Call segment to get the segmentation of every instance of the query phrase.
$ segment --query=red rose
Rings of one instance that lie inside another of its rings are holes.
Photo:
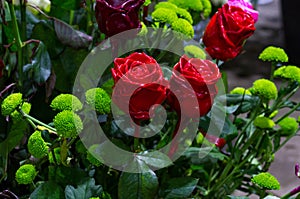
[[[141,27],[138,13],[140,8],[143,4],[145,0],[97,0],[95,10],[96,19],[100,30],[102,32],[109,37],[124,31]]]
[[[139,53],[135,52],[125,58],[116,58],[114,61],[114,67],[112,70],[112,75],[115,83],[113,93],[112,99],[115,104],[122,110],[126,113],[131,115],[135,120],[145,120],[150,118],[149,114],[149,110],[151,106],[156,104],[160,104],[166,99],[167,81],[164,79],[162,71],[156,60],[149,56],[144,53]]]
[[[254,20],[252,16],[246,12],[242,10],[242,8],[234,6],[229,6],[228,4],[224,4],[213,16],[207,26],[203,36],[203,42],[206,46],[206,50],[213,58],[225,61],[233,58],[237,56],[241,52],[244,41],[254,33],[255,29],[254,24]]]
[[[222,77],[216,64],[208,60],[203,60],[195,58],[189,58],[185,55],[183,55],[178,63],[174,67],[171,79],[170,80],[170,91],[168,95],[168,103],[179,113],[181,112],[183,115],[194,118],[200,116],[206,115],[210,110],[212,105],[213,99],[217,93],[216,82]],[[196,96],[197,100],[194,100]]]

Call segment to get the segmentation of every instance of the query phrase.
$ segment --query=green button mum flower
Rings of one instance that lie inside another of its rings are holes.
[[[80,117],[75,113],[71,111],[67,110],[64,110],[56,115],[54,118],[53,123],[54,121],[54,125],[57,131],[57,134],[66,138],[72,138],[77,136],[77,134],[81,132],[83,128],[83,124]]]
[[[230,91],[230,94],[235,94],[244,95],[244,94],[248,95],[252,95],[250,91],[249,90],[242,87],[237,87]]]
[[[18,121],[22,120],[23,116],[22,115],[19,111],[15,110],[16,111],[12,112],[10,116],[11,116],[14,122],[18,122]],[[24,113],[29,114],[29,113],[31,109],[31,104],[27,102],[25,102],[23,103],[21,108]]]
[[[253,177],[251,181],[255,184],[256,184],[261,187],[265,189],[272,190],[279,190],[280,188],[280,184],[276,178],[271,174],[267,172],[263,172]]]
[[[37,174],[35,167],[31,164],[24,164],[26,165],[22,165],[16,172],[16,177],[15,175],[16,181],[20,184],[28,184],[32,183],[35,178]]]
[[[274,127],[275,125],[274,121],[266,117],[258,117],[254,120],[254,124],[253,122],[254,126],[255,126],[262,129],[270,129]]]
[[[285,136],[290,135],[296,133],[296,132],[298,129],[298,123],[296,119],[292,117],[287,117],[285,118],[278,123],[278,124],[281,128],[281,134]]]
[[[281,48],[272,46],[268,46],[270,47],[265,48],[259,56],[259,59],[263,61],[267,61],[274,62],[272,61],[281,62],[288,62],[288,57],[284,50]]]
[[[250,88],[250,92],[254,95],[256,95],[260,97],[264,100],[269,100],[278,98],[277,97],[277,88],[275,84],[271,81],[266,79],[258,79],[260,80],[256,80],[253,84],[253,86],[254,87]]]
[[[178,19],[176,12],[172,10],[165,8],[159,8],[155,10],[152,14],[152,18],[156,21],[164,23],[172,24],[174,21]]]
[[[197,46],[193,45],[188,45],[184,47],[184,50],[185,54],[186,54],[191,57],[202,59],[206,59],[206,54],[204,50]]]
[[[20,93],[13,93],[5,98],[2,103],[1,106],[2,115],[4,116],[8,116],[9,115],[14,111],[16,110],[19,105],[23,102],[22,98],[22,94]]]
[[[99,166],[102,164],[101,161],[100,161],[96,158],[95,158],[93,154],[97,155],[96,154],[97,148],[98,147],[100,146],[97,144],[93,144],[95,145],[90,146],[88,151],[87,152],[87,160],[93,165],[98,167]]]
[[[44,157],[48,155],[48,147],[46,143],[43,139],[41,133],[41,131],[36,131],[29,137],[28,141],[28,145],[27,145],[29,153],[31,153],[34,157],[39,158],[40,158]]]
[[[274,75],[275,77],[279,77],[287,79],[293,81],[297,81],[300,85],[300,68],[296,67],[298,66],[289,65],[287,66],[283,66],[274,71]]]
[[[194,36],[194,31],[193,27],[187,20],[180,18],[179,18],[171,24],[171,26],[173,30],[178,32],[181,33],[189,38],[193,38]]]
[[[71,94],[61,94],[57,96],[52,100],[52,101],[50,105],[51,108],[56,111],[70,110],[77,111],[81,110],[83,105],[82,104],[79,99],[75,96]]]
[[[159,2],[159,3],[155,5],[155,9],[163,8],[167,9],[176,10],[178,7],[174,4],[170,2]]]
[[[111,99],[107,93],[101,88],[92,88],[94,89],[90,89],[85,93],[86,99],[87,104],[88,104],[93,107],[95,107],[95,110],[100,114],[107,114],[110,112],[111,108]]]
[[[198,11],[202,11],[204,8],[201,0],[183,0],[185,1],[181,0],[169,0],[168,2],[172,3],[176,5],[181,8],[183,8],[189,10],[189,9],[191,10]]]

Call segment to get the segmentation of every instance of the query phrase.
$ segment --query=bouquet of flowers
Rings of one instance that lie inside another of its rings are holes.
[[[270,79],[257,79],[251,88],[238,87],[228,91],[226,76],[221,64],[241,54],[245,41],[254,33],[258,14],[250,2],[243,0],[231,0],[218,4],[214,1],[204,0],[171,0],[165,1],[135,0],[94,0],[86,1],[68,0],[62,1],[46,1],[2,1],[0,5],[1,15],[1,29],[3,33],[0,64],[1,109],[0,160],[0,198],[87,198],[121,198],[246,198],[253,193],[262,198],[277,198],[269,191],[280,189],[280,182],[268,171],[276,152],[286,144],[299,130],[299,120],[290,115],[300,110],[300,103],[291,100],[300,86],[300,68],[288,64],[288,57],[282,48],[273,46],[266,47],[257,58],[271,65]],[[281,198],[290,198],[300,191],[298,187]],[[233,196],[236,189],[245,192],[243,197]],[[299,178],[299,166],[296,164],[296,174]]]

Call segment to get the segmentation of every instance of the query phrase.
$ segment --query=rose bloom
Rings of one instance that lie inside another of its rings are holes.
[[[145,0],[96,0],[95,14],[96,18],[100,31],[104,33],[105,35],[109,37],[124,31],[132,29],[140,28],[141,26],[138,13],[140,8],[143,4]]]
[[[258,12],[256,9],[255,11],[251,3],[244,0],[228,0],[228,5],[230,6],[234,6],[242,8],[242,9],[253,17],[255,23],[256,21],[257,23],[259,13]]]
[[[237,56],[242,50],[243,45],[245,40],[253,34],[255,30],[254,24],[254,20],[251,15],[244,11],[242,8],[234,6],[229,6],[228,4],[224,4],[213,16],[210,21],[205,30],[203,37],[203,42],[206,46],[206,50],[212,58],[218,59],[224,61],[231,59]]]
[[[178,63],[174,67],[172,75],[170,81],[170,90],[168,93],[168,102],[175,111],[182,116],[187,116],[193,118],[205,115],[209,112],[212,106],[213,100],[217,93],[217,89],[216,85],[217,81],[221,78],[221,74],[216,64],[211,61],[207,60],[203,60],[196,58],[190,58],[185,55],[183,55]]]
[[[124,58],[116,58],[114,61],[114,67],[112,70],[112,76],[115,82],[112,98],[113,102],[123,111],[128,114],[128,112],[135,121],[140,120],[145,120],[150,119],[149,110],[153,105],[157,104],[161,104],[166,98],[166,92],[168,85],[167,81],[164,79],[162,71],[156,60],[149,56],[144,53],[138,53],[136,52]]]

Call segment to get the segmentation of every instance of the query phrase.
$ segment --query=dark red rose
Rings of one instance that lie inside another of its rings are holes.
[[[207,26],[203,36],[203,42],[206,46],[206,50],[213,58],[225,61],[233,58],[237,56],[241,51],[245,40],[253,34],[255,30],[253,17],[249,13],[245,12],[242,8],[234,6],[229,6],[228,4],[224,4],[213,16]]]
[[[104,33],[105,35],[109,37],[124,31],[141,27],[138,14],[140,8],[143,4],[145,0],[97,0],[95,10],[96,18],[100,31]]]
[[[112,98],[113,102],[122,110],[126,113],[131,115],[135,120],[145,120],[150,119],[149,110],[153,105],[157,104],[161,104],[166,98],[166,92],[168,85],[166,80],[164,79],[162,71],[156,60],[149,56],[144,53],[139,53],[135,52],[125,58],[116,58],[114,61],[114,67],[112,70],[112,75],[115,83]]]
[[[222,77],[216,64],[208,60],[203,60],[195,58],[189,58],[185,55],[183,55],[178,63],[174,67],[171,79],[170,80],[170,91],[168,95],[168,103],[179,113],[181,113],[186,116],[195,118],[196,117],[206,115],[210,111],[212,104],[214,98],[217,93],[216,83]]]

